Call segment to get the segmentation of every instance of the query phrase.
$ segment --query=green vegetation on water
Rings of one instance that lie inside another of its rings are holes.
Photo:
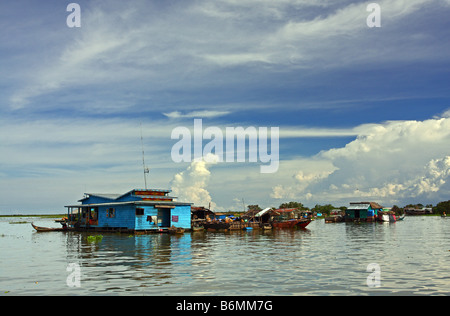
[[[103,237],[103,235],[89,235],[91,236],[87,236],[87,241],[91,243],[98,243],[102,241]]]

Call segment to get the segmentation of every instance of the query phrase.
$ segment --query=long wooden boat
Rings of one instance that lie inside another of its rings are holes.
[[[312,221],[309,219],[293,219],[289,220],[276,222],[273,222],[272,224],[274,228],[292,228],[296,227],[299,228],[306,228],[306,226]]]
[[[181,227],[175,227],[173,226],[168,229],[169,234],[170,233],[175,234],[183,234],[185,231],[185,229]]]
[[[204,229],[207,230],[226,230],[230,228],[230,223],[221,222],[217,221],[214,221],[210,222],[205,222],[203,225]]]
[[[58,228],[53,228],[43,227],[37,226],[32,223],[31,224],[32,226],[36,231],[41,232],[59,231],[68,231],[72,229],[66,227],[65,229],[64,227]]]

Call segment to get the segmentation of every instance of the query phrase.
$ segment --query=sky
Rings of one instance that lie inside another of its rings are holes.
[[[386,207],[413,203],[434,204],[450,198],[450,0],[378,0],[380,27],[368,27],[367,19],[374,12],[366,10],[371,1],[299,0],[78,0],[80,12],[66,10],[71,1],[45,0],[0,1],[0,212],[58,212],[82,198],[84,193],[124,193],[136,188],[144,188],[143,154],[148,168],[147,183],[149,188],[170,189],[177,200],[212,207],[215,211],[243,210],[246,205],[257,204],[261,207],[277,207],[283,202],[298,201],[309,207],[319,204],[347,205],[351,202],[374,201]],[[222,131],[224,142],[227,128],[253,128],[259,132],[257,144],[262,144],[261,128],[278,128],[278,148],[269,132],[268,148],[278,153],[278,166],[274,172],[262,173],[263,160],[260,149],[255,162],[249,158],[255,148],[246,143],[247,158],[242,162],[223,159],[230,150],[211,152],[212,158],[177,162],[171,151],[182,140],[171,135],[176,128],[191,132],[193,156],[195,119],[202,121],[200,148],[211,142],[202,132],[209,130]],[[80,22],[80,27],[69,27],[68,19]]]

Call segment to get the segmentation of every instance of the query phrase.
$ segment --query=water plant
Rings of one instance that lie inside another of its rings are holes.
[[[87,241],[93,243],[98,243],[102,241],[103,237],[102,235],[93,235],[92,237],[92,235],[87,237]]]

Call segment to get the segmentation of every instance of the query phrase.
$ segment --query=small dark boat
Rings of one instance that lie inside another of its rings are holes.
[[[292,228],[296,227],[300,228],[304,228],[312,221],[309,219],[292,219],[290,220],[275,222],[272,223],[273,227],[278,228]]]
[[[229,223],[218,221],[213,221],[209,222],[205,222],[203,225],[204,229],[207,230],[225,230],[229,229],[231,224]]]
[[[307,220],[302,220],[295,225],[299,228],[306,228],[306,226],[308,226],[310,222],[311,224],[311,219],[305,219]]]
[[[175,227],[173,226],[168,229],[169,234],[170,233],[175,234],[183,234],[185,231],[185,229],[181,227]]]
[[[37,226],[32,223],[31,224],[32,226],[36,231],[41,232],[59,231],[69,231],[69,228],[66,227],[56,228],[41,227]]]

